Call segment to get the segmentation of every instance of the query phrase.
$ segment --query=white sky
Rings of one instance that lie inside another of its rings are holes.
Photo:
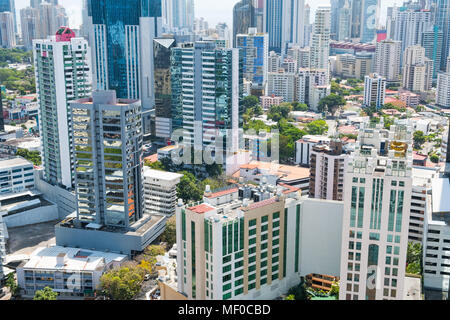
[[[211,27],[213,27],[220,22],[226,22],[231,29],[232,25],[232,7],[240,0],[194,0],[196,17],[204,17]],[[69,18],[71,27],[78,28],[82,20],[81,16],[82,4],[82,0],[59,0],[61,5],[62,5],[66,8]],[[381,21],[384,22],[386,15],[386,8],[394,4],[401,5],[404,0],[380,0],[382,5],[381,10]],[[330,6],[330,0],[305,0],[311,7],[313,15],[316,8],[320,6]],[[29,0],[16,0],[16,8],[17,14],[19,17],[19,10],[29,5]],[[20,19],[17,20],[20,24]],[[312,20],[314,19],[312,15]]]

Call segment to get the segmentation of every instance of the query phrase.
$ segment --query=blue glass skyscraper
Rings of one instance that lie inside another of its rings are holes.
[[[13,13],[14,19],[14,27],[16,33],[17,31],[16,12],[15,9],[15,0],[0,0],[0,12],[9,12]]]
[[[444,71],[446,70],[447,57],[449,56],[450,46],[450,0],[437,0],[436,23],[441,31],[443,32],[443,41],[441,59],[441,70]]]
[[[153,39],[161,34],[161,0],[88,0],[89,36],[92,49],[94,76],[94,88],[101,90],[115,90],[118,98],[141,99],[143,109],[148,109],[154,107],[153,72]]]
[[[361,43],[369,43],[375,40],[376,36],[377,19],[379,10],[379,0],[363,0],[361,15]]]

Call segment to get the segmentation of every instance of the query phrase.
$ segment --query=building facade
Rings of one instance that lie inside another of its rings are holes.
[[[34,167],[32,163],[22,158],[18,157],[13,157],[0,160],[0,195],[11,193],[16,193],[35,188],[35,182],[33,170]]]
[[[93,0],[88,3],[88,16],[89,40],[92,50],[93,61],[94,89],[99,90],[116,90],[118,98],[135,99],[141,100],[143,109],[151,109],[154,105],[153,76],[154,72],[153,59],[153,39],[162,35],[161,0],[126,0],[114,1]]]
[[[355,151],[351,154],[345,180],[346,186],[344,193],[344,217],[342,235],[340,290],[339,296],[340,300],[402,300],[403,296],[408,237],[412,182],[412,127],[408,124],[398,123],[391,126],[389,131],[383,128],[382,124],[374,127],[366,123],[360,130]]]
[[[371,74],[365,77],[364,88],[364,93],[363,102],[364,106],[369,107],[375,105],[377,109],[381,108],[385,104],[386,88],[386,79],[378,74]]]
[[[0,12],[0,47],[9,49],[15,47],[16,43],[16,40],[14,26],[14,18],[13,13],[9,12]]]
[[[73,157],[70,152],[71,141],[70,102],[90,95],[92,86],[91,63],[91,53],[87,41],[82,38],[77,38],[71,30],[63,27],[58,30],[56,36],[50,37],[46,40],[33,40],[33,46],[35,73],[39,107],[39,128],[43,147],[42,160],[45,172],[44,176],[46,181],[52,184],[72,188],[74,179],[73,172]]]
[[[384,41],[377,42],[373,70],[380,75],[386,78],[386,80],[390,82],[397,82],[400,74],[400,71],[401,43],[398,41],[386,40],[382,40]]]

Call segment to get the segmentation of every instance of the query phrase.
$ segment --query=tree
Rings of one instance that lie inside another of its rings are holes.
[[[287,298],[286,296],[284,300],[295,300],[295,295],[293,294],[288,295]]]
[[[147,247],[144,252],[144,255],[152,257],[154,257],[165,254],[165,250],[163,246],[159,245],[151,245]]]
[[[20,156],[31,162],[36,166],[37,166],[41,165],[42,161],[39,151],[30,151],[26,149],[18,149],[16,153],[17,156]]]
[[[147,162],[144,164],[154,170],[165,171],[166,169],[162,163],[163,162],[157,161],[152,163],[147,163]]]
[[[318,109],[321,113],[326,111],[325,109],[333,114],[335,114],[335,113],[339,107],[344,106],[347,104],[346,100],[342,97],[336,94],[332,93],[326,97],[322,98],[319,102]]]
[[[245,113],[248,109],[252,109],[259,105],[260,101],[259,101],[258,97],[251,95],[244,97],[242,101],[242,105]]]
[[[408,243],[407,252],[407,266],[406,270],[408,273],[417,274],[421,274],[422,272],[422,247],[421,243],[416,243],[410,242]]]
[[[415,131],[413,135],[414,144],[415,148],[420,149],[421,147],[425,142],[425,137],[423,132],[421,131]]]
[[[20,289],[15,279],[14,273],[9,273],[6,277],[5,283],[6,287],[8,287],[12,295],[12,296],[16,296],[19,294],[20,290]]]
[[[171,216],[166,222],[166,227],[164,231],[161,235],[161,236],[160,240],[167,243],[169,247],[172,247],[176,242],[176,216]]]
[[[331,287],[331,289],[329,293],[330,296],[336,296],[336,299],[338,299],[339,295],[340,284],[339,282],[333,281]]]
[[[186,203],[190,201],[200,201],[202,198],[204,190],[201,190],[198,185],[195,176],[191,173],[186,171],[182,171],[183,177],[181,177],[180,182],[177,186],[177,197],[182,199]]]
[[[312,135],[321,135],[327,132],[328,130],[328,125],[325,120],[317,120],[310,122],[306,127],[307,132]]]
[[[44,289],[36,291],[33,300],[57,300],[58,294],[58,293],[52,290],[53,289],[47,286]]]
[[[141,285],[143,281],[146,270],[137,266],[124,266],[126,267],[118,268],[114,269],[102,275],[100,282],[100,287],[104,294],[111,299],[116,300],[132,300],[141,289]]]
[[[292,105],[294,111],[308,111],[308,106],[306,104],[297,102],[293,102]]]
[[[439,163],[439,156],[436,154],[432,154],[430,157],[430,161],[434,163]]]

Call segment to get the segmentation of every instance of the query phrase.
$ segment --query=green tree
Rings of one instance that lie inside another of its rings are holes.
[[[14,273],[9,273],[6,277],[5,283],[6,287],[8,287],[11,293],[14,297],[18,295],[20,291],[20,289],[15,279]]]
[[[159,245],[151,245],[147,247],[144,252],[144,255],[152,257],[154,257],[165,254],[165,250],[163,246]]]
[[[166,221],[166,227],[164,231],[161,235],[160,240],[167,243],[169,247],[172,247],[176,242],[176,217],[175,215],[171,217]]]
[[[150,163],[147,162],[144,164],[154,170],[165,171],[166,169],[162,163],[163,162],[157,161],[156,162]]]
[[[308,106],[306,104],[297,102],[293,102],[292,105],[294,111],[308,111]]]
[[[414,144],[415,148],[420,149],[421,147],[425,142],[425,137],[423,132],[421,131],[415,131],[413,135]]]
[[[197,181],[195,177],[192,173],[185,171],[179,172],[184,175],[180,180],[180,182],[177,186],[177,197],[182,199],[186,203],[190,201],[199,201],[202,199],[204,190],[201,190],[198,185]]]
[[[347,105],[346,104],[346,100],[342,97],[336,94],[332,93],[326,97],[322,98],[319,102],[318,109],[321,113],[327,111],[334,115],[335,113],[339,107]]]
[[[422,247],[421,243],[416,243],[410,242],[408,243],[407,252],[407,266],[406,270],[408,273],[417,274],[421,274],[422,272]]]
[[[328,131],[328,125],[325,120],[315,120],[306,125],[306,129],[308,133],[308,134],[315,135],[322,135]]]
[[[44,289],[36,291],[33,300],[57,300],[58,294],[58,293],[52,290],[53,289],[47,286]]]
[[[251,95],[244,97],[242,101],[242,106],[244,110],[244,112],[249,109],[253,109],[254,108],[260,104],[258,97]]]
[[[140,268],[136,266],[124,266],[126,267],[118,268],[114,269],[104,274],[103,275],[100,280],[100,288],[103,292],[103,294],[111,299],[116,300],[132,300],[140,290],[146,271],[144,268]]]
[[[335,296],[337,300],[339,296],[340,283],[335,281],[333,281],[331,287],[331,289],[329,293],[330,296]]]
[[[17,156],[20,156],[31,162],[36,166],[37,166],[41,165],[42,161],[39,151],[31,151],[24,149],[18,149],[16,153]]]
[[[295,300],[295,295],[293,294],[288,295],[287,298],[286,296],[284,300]]]
[[[430,161],[434,163],[439,163],[439,159],[440,159],[438,155],[436,154],[432,154],[430,157]]]

